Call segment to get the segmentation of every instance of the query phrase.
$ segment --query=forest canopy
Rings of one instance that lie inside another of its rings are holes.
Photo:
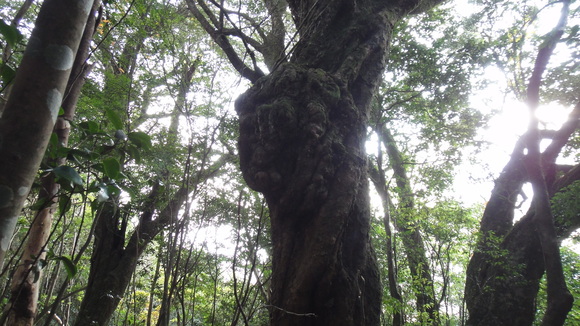
[[[2,325],[572,325],[580,324],[580,251],[578,229],[580,225],[580,11],[577,1],[495,0],[402,0],[394,2],[375,0],[156,0],[0,0],[0,296]]]

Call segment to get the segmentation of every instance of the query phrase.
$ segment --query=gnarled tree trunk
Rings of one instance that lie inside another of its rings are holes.
[[[381,1],[288,1],[297,26],[301,26],[300,37],[290,61],[277,66],[271,74],[255,81],[255,85],[237,100],[236,109],[240,117],[239,151],[242,171],[248,186],[263,193],[270,207],[273,249],[272,293],[270,307],[272,325],[379,325],[381,287],[374,255],[369,240],[369,206],[366,155],[364,150],[369,102],[383,71],[389,41],[393,25],[407,13],[433,6],[437,1],[388,3]]]

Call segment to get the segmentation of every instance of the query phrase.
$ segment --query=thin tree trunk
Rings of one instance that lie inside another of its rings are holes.
[[[45,248],[50,233],[53,217],[57,207],[59,186],[55,181],[55,175],[47,174],[41,180],[41,188],[38,198],[39,202],[45,203],[45,207],[39,210],[32,223],[21,261],[12,279],[10,305],[7,323],[11,325],[32,325],[36,314],[40,286],[42,279],[42,269],[39,264],[47,257]],[[68,81],[62,106],[64,112],[63,116],[58,117],[54,130],[60,145],[66,148],[70,132],[70,122],[73,118],[80,92],[90,68],[85,65],[96,19],[94,15],[90,15],[85,25],[85,29],[71,71],[71,77]],[[49,166],[58,166],[65,163],[64,157],[48,161]],[[91,12],[95,12],[100,4],[98,0],[93,3]],[[17,313],[26,311],[26,313]]]
[[[149,293],[149,300],[147,318],[146,324],[148,326],[152,325],[152,316],[154,300],[156,288],[156,284],[159,278],[159,274],[161,263],[161,255],[163,247],[159,245],[159,250],[157,254],[157,259],[155,271],[153,277],[151,281],[151,285]]]
[[[396,274],[393,241],[393,237],[391,229],[391,219],[390,208],[391,204],[384,172],[382,168],[382,153],[379,149],[378,162],[378,168],[371,167],[370,173],[370,177],[381,199],[384,212],[383,222],[386,234],[386,248],[385,248],[387,256],[387,274],[389,293],[392,298],[397,301],[398,306],[394,307],[394,312],[392,318],[392,326],[399,326],[403,325],[403,312],[402,314],[403,300],[398,288],[397,276]]]
[[[381,126],[377,132],[387,151],[391,167],[392,167],[399,197],[399,205],[394,223],[398,230],[403,243],[413,281],[413,288],[416,298],[418,312],[423,323],[438,325],[440,323],[439,314],[439,304],[435,297],[434,288],[430,266],[426,254],[425,246],[417,222],[413,220],[415,212],[415,197],[411,188],[411,183],[407,175],[402,155],[398,149],[393,136],[387,128]],[[423,317],[423,312],[427,312],[427,316]]]
[[[162,297],[157,326],[168,326],[170,321],[171,305],[173,298],[173,294],[177,281],[179,266],[179,262],[181,254],[179,251],[180,248],[178,238],[181,233],[178,229],[173,232],[169,232],[168,234],[173,234],[173,237],[170,236],[168,240],[166,249],[167,253],[166,261],[163,265],[164,273],[164,281]]]
[[[11,22],[11,26],[16,27],[17,27],[24,16],[28,11],[34,0],[25,0],[14,17]],[[6,44],[3,53],[2,58],[2,62],[5,63],[9,62],[10,59],[12,55],[12,47],[8,44]],[[1,108],[0,110],[0,114],[2,112]]]
[[[48,0],[43,3],[23,59],[17,73],[11,93],[0,121],[0,164],[3,168],[0,177],[0,265],[2,263],[19,215],[29,192],[39,167],[56,121],[80,41],[94,0]]]
[[[25,0],[14,17],[11,22],[11,26],[17,28],[21,20],[24,16],[32,4],[34,0]],[[12,85],[12,81],[9,81],[4,87],[2,93],[3,97],[0,97],[0,115],[1,117],[3,112],[6,104],[6,99],[11,91]],[[4,49],[2,56],[2,64],[8,64],[12,56],[12,48],[10,44],[6,43]]]

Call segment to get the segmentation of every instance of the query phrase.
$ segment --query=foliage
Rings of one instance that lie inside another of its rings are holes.
[[[575,248],[566,246],[563,246],[560,250],[564,272],[567,282],[568,288],[574,297],[577,298],[580,294],[580,267],[578,263],[580,256]],[[537,315],[534,325],[541,325],[541,321],[546,308],[547,301],[546,288],[546,279],[544,275],[540,284],[540,288],[537,299]],[[580,321],[580,302],[575,300],[573,307],[569,313],[565,323],[565,325],[577,325]]]
[[[169,325],[267,325],[272,245],[269,232],[269,217],[264,199],[246,187],[239,171],[237,153],[238,121],[233,111],[233,99],[244,85],[229,66],[225,56],[186,9],[186,3],[171,1],[104,1],[89,64],[93,67],[83,89],[67,147],[63,147],[53,135],[45,157],[66,159],[66,164],[55,166],[43,165],[38,177],[52,175],[60,185],[57,212],[43,262],[38,323],[50,323],[52,313],[71,325],[79,312],[90,272],[96,224],[104,203],[112,203],[122,216],[115,225],[125,233],[114,240],[127,244],[132,233],[142,227],[141,217],[153,187],[160,187],[151,219],[155,220],[182,186],[188,189],[187,201],[178,208],[177,218],[166,225],[143,252],[128,288],[111,320],[111,325],[155,325],[166,311]],[[384,169],[391,202],[387,206],[422,234],[442,323],[461,324],[465,317],[463,291],[467,262],[477,239],[477,219],[482,213],[482,207],[467,207],[453,199],[449,189],[467,146],[479,146],[475,135],[486,126],[491,112],[480,112],[469,104],[470,95],[485,85],[486,67],[498,66],[510,81],[505,86],[519,98],[524,98],[525,77],[531,69],[531,47],[542,43],[544,36],[533,32],[544,9],[532,1],[476,0],[477,12],[469,18],[456,13],[453,3],[411,18],[396,26],[386,72],[370,113],[369,150],[371,163]],[[547,103],[573,104],[578,95],[578,9],[576,5],[561,45],[562,58],[546,76],[543,97]],[[403,251],[403,230],[394,230],[393,235],[397,281],[404,302],[394,300],[383,286],[383,318],[386,325],[395,311],[402,311],[407,324],[420,323],[414,290],[426,280],[414,279]],[[0,39],[3,49],[11,48],[12,55],[0,65],[2,99],[15,73],[37,8],[33,6],[16,28],[8,23],[18,9],[15,1],[0,1]],[[222,1],[224,7],[238,9],[222,13],[213,11],[228,37],[238,27],[244,34],[265,44],[274,23],[263,1],[238,2]],[[397,187],[391,162],[378,160],[387,147],[376,145],[378,125],[391,130],[407,171],[414,205],[412,209],[401,207],[403,192]],[[0,281],[8,285],[34,213],[50,203],[34,199],[42,189],[37,181],[19,223]],[[578,180],[552,197],[557,224],[564,226],[578,216]],[[386,237],[382,208],[375,208],[372,235],[383,279],[387,276]],[[240,37],[229,38],[247,66],[265,68],[263,48]],[[580,290],[577,248],[561,248],[569,288],[576,297]],[[298,35],[287,25],[286,50],[291,58]],[[506,256],[498,238],[490,242],[489,255]],[[537,321],[545,309],[545,286],[543,282],[538,297]],[[579,132],[566,148],[571,156],[577,155]],[[569,326],[578,322],[578,303],[568,317]],[[500,260],[511,273],[522,267]],[[2,304],[10,296],[8,286],[2,287]],[[292,19],[287,13],[281,18],[288,24]]]
[[[579,217],[580,208],[580,204],[577,197],[580,192],[580,180],[577,180],[568,186],[562,189],[552,197],[551,202],[552,206],[552,210],[555,220],[556,225],[560,228],[565,229],[569,229],[574,224],[576,224]]]

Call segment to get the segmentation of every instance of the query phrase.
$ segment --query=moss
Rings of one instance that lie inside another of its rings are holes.
[[[341,92],[339,87],[332,76],[323,70],[321,69],[313,69],[309,71],[308,79],[310,91],[315,93],[311,95],[322,98],[324,102],[330,105],[334,105],[341,97]]]

